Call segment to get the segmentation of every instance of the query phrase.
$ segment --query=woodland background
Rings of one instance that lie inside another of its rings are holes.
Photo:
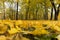
[[[0,3],[0,18],[1,20],[6,19],[7,19],[10,20],[8,19],[13,20],[60,20],[60,13],[59,15],[60,11],[60,0],[1,0]]]
[[[0,0],[0,40],[51,40],[51,38],[52,40],[56,39],[59,39],[60,40],[60,35],[59,37],[60,33],[60,21],[49,21],[52,20],[60,20],[60,0]],[[52,39],[53,38],[55,38],[53,39]]]

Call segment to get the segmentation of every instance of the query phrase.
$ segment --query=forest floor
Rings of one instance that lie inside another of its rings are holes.
[[[37,20],[16,20],[18,21],[14,20],[13,21],[11,20],[0,20],[0,40],[51,40],[51,38],[56,38],[59,34],[60,36],[60,21],[55,21],[53,20],[54,21],[47,20],[49,21],[45,20],[41,20],[43,21],[39,20],[35,21]],[[6,33],[5,34],[5,32],[6,32]],[[32,39],[32,37],[33,37],[33,38]]]

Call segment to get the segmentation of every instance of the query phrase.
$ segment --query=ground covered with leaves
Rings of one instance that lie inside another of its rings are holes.
[[[16,20],[18,21],[14,20],[0,20],[0,40],[54,40],[51,38],[56,38],[59,34],[60,36],[60,21],[47,21],[41,20],[43,21],[39,20],[38,21],[32,20]]]

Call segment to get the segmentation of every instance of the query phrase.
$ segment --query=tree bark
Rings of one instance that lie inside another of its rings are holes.
[[[54,19],[54,20],[58,20],[59,11],[60,3],[59,6],[57,8],[57,10],[54,2],[54,0],[50,0],[55,12]]]
[[[44,20],[48,20],[48,10],[46,6],[45,7],[45,11],[44,16]]]
[[[46,2],[44,2],[44,11],[45,9],[44,16],[44,20],[48,20],[48,9],[46,5]]]
[[[29,6],[26,11],[26,18],[24,19],[28,20],[28,16],[29,8]]]
[[[26,9],[26,20],[30,19],[29,18],[29,10],[30,2],[29,0],[28,5]]]
[[[18,1],[17,3],[17,11],[16,16],[16,20],[18,20]]]
[[[3,1],[3,5],[4,9],[3,8],[4,14],[4,20],[5,18],[5,6]]]
[[[53,7],[51,10],[51,16],[50,20],[52,20],[53,16]]]

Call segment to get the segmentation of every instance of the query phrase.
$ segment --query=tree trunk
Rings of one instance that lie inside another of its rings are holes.
[[[17,11],[16,16],[16,20],[18,20],[18,1],[17,3]]]
[[[3,8],[4,14],[4,20],[5,18],[5,6],[3,1],[3,5],[4,9]]]
[[[58,20],[59,11],[60,3],[59,5],[56,10],[56,7],[53,0],[50,0],[55,12],[54,19],[54,20]]]
[[[45,11],[44,16],[44,20],[48,20],[48,10],[45,4]]]
[[[51,10],[51,16],[50,20],[52,20],[53,16],[53,7]]]
[[[27,7],[26,14],[26,20],[28,20],[28,17],[29,7]]]
[[[26,11],[26,20],[30,19],[29,18],[29,10],[30,2],[29,0],[28,5]]]
[[[37,6],[35,14],[33,15],[35,15],[34,18],[36,20],[38,20],[38,16],[37,18],[38,14],[38,8]]]
[[[59,11],[60,3],[55,13],[55,17],[54,20],[58,20]]]

